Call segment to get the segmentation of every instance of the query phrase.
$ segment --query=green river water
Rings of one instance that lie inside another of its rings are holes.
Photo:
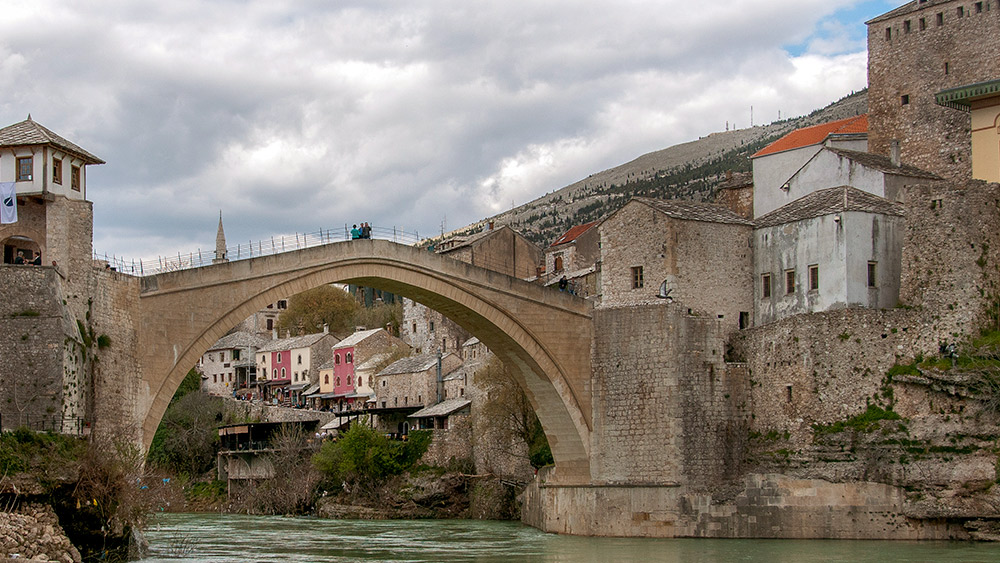
[[[454,562],[637,562],[700,563],[732,561],[770,563],[857,562],[1000,562],[1000,544],[945,542],[890,542],[826,540],[739,540],[586,538],[547,534],[515,522],[455,520],[372,521],[206,514],[160,514],[153,519],[146,533],[151,546],[147,563],[170,562]]]

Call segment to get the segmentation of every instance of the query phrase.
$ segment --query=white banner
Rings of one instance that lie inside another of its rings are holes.
[[[15,182],[0,182],[0,224],[17,223],[17,214],[16,191]]]

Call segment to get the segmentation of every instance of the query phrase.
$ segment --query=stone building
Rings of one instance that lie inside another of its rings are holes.
[[[100,281],[113,275],[95,272],[92,249],[93,218],[91,202],[87,200],[87,165],[104,164],[101,159],[29,118],[23,121],[0,129],[0,183],[12,185],[14,196],[4,206],[6,212],[16,212],[16,221],[0,224],[0,246],[3,252],[0,268],[0,313],[0,390],[7,399],[0,404],[0,418],[5,429],[21,426],[74,433],[89,431],[95,408],[95,390],[103,384],[103,367],[113,368],[117,350],[108,349],[112,341],[124,346],[129,340],[113,330],[114,322],[105,323],[115,312],[98,310],[106,301],[93,297]],[[29,264],[37,253],[40,266],[16,265],[19,255]],[[131,387],[118,390],[123,398],[131,396]],[[99,355],[106,360],[99,366],[92,360]],[[108,409],[120,406],[120,402],[108,401]],[[117,326],[125,329],[131,325],[123,319]]]
[[[715,203],[728,208],[742,217],[749,219],[754,217],[753,199],[754,195],[752,173],[735,173],[727,170],[726,178],[718,187],[715,197]]]
[[[528,279],[536,277],[538,268],[542,263],[543,253],[536,245],[508,226],[493,228],[492,222],[487,230],[465,236],[456,236],[438,243],[435,247],[435,252],[466,263],[521,279]]]
[[[686,306],[691,314],[719,319],[728,331],[749,326],[753,309],[751,247],[752,222],[719,205],[679,200],[659,200],[637,197],[604,220],[599,226],[602,252],[601,307],[618,307],[651,304],[663,301],[676,301]]]
[[[382,431],[404,433],[410,428],[406,417],[426,406],[437,404],[443,400],[444,378],[460,367],[462,362],[458,354],[451,353],[440,357],[436,354],[422,354],[401,359],[391,364],[378,373],[375,378],[376,403],[373,410],[377,416],[377,425]],[[440,369],[440,380],[438,375]]]
[[[599,220],[572,227],[545,250],[545,284],[549,286],[558,285],[565,278],[567,290],[581,297],[594,296],[598,293],[600,256],[600,236],[597,227]]]
[[[955,111],[937,104],[934,95],[945,90],[997,79],[1000,71],[1000,0],[986,0],[973,2],[961,0],[915,0],[868,21],[869,151],[888,157],[893,139],[901,142],[901,160],[946,178],[960,180],[970,178],[970,114]]]
[[[234,332],[220,339],[202,355],[198,368],[201,374],[201,389],[210,394],[220,396],[232,396],[235,390],[245,387],[256,380],[256,364],[254,360],[258,349],[268,343],[268,340],[255,334],[244,332]]]
[[[259,310],[236,326],[235,330],[243,332],[248,332],[269,338],[272,333],[276,328],[278,318],[288,305],[288,299],[281,299]]]
[[[403,298],[403,319],[400,330],[400,338],[410,346],[417,354],[438,352],[448,353],[457,351],[463,342],[469,338],[469,333],[441,313],[409,299]]]
[[[843,186],[815,191],[756,220],[754,234],[755,310],[755,325],[764,324],[790,315],[849,307],[890,308],[898,304],[903,235],[905,230],[902,205],[849,186]]]
[[[357,331],[335,345],[332,351],[332,369],[323,372],[319,390],[326,399],[330,399],[333,407],[339,411],[346,409],[354,410],[364,407],[372,391],[371,373],[372,367],[365,364],[377,356],[408,348],[406,344],[383,328]],[[364,370],[358,370],[358,366],[365,366]]]

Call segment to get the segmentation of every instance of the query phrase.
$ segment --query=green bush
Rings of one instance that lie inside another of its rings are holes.
[[[863,433],[867,433],[876,429],[882,420],[901,420],[900,415],[890,410],[885,409],[873,404],[869,404],[865,412],[859,414],[844,421],[839,421],[829,425],[817,424],[813,424],[813,429],[816,435],[831,434],[842,432],[849,429]]]
[[[332,480],[353,482],[371,486],[384,482],[386,478],[411,469],[427,450],[432,438],[431,431],[411,431],[406,441],[397,441],[391,440],[363,423],[355,424],[337,441],[326,441],[312,459],[314,465],[319,471]]]

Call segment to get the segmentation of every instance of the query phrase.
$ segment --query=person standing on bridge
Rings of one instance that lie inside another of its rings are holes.
[[[359,231],[358,227],[355,223],[352,228],[350,232],[351,236],[351,239],[354,240],[361,238],[361,231]]]
[[[366,222],[364,222],[362,228],[362,238],[366,239],[370,239],[371,237],[371,229],[370,225]]]

